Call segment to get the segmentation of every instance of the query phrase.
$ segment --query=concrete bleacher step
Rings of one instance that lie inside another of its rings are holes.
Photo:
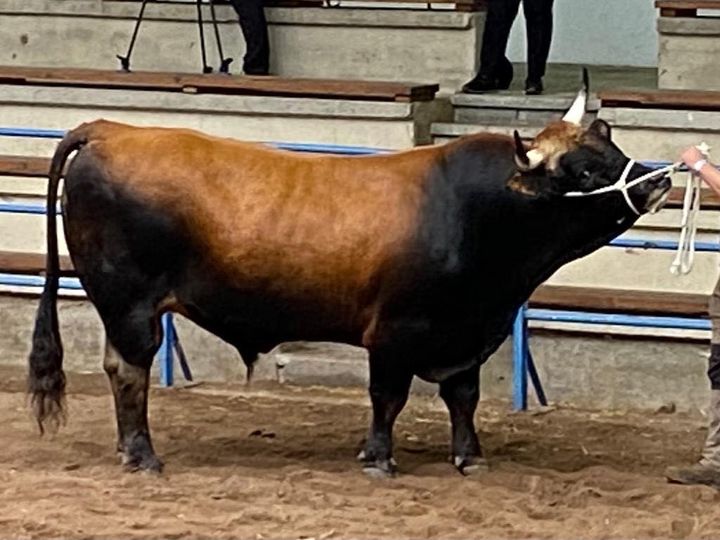
[[[434,123],[431,128],[434,142],[442,143],[464,135],[480,132],[496,133],[511,136],[516,128],[523,139],[531,139],[549,122],[560,119],[570,106],[576,94],[572,92],[562,92],[539,96],[527,96],[519,92],[500,92],[478,95],[457,93],[451,97],[450,101],[453,108],[453,123]],[[599,107],[599,100],[593,95],[588,103],[588,113],[585,120],[589,122],[596,118]]]
[[[454,113],[454,122],[459,123],[484,123],[489,121],[502,122],[521,122],[545,124],[550,121],[560,119],[571,105],[576,95],[574,92],[565,92],[536,96],[529,96],[516,92],[500,92],[476,95],[457,93],[451,97]],[[590,116],[596,114],[599,108],[599,100],[593,95],[588,102],[587,110]]]
[[[445,143],[462,136],[469,135],[481,132],[513,136],[513,130],[518,130],[521,137],[526,140],[532,139],[542,128],[544,124],[536,123],[531,124],[518,122],[513,123],[488,121],[479,123],[433,123],[431,127],[431,132],[434,143]]]

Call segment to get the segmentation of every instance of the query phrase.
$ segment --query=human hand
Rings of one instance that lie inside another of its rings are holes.
[[[696,146],[692,146],[682,151],[681,158],[684,163],[690,168],[691,168],[699,161],[706,158],[705,157]]]

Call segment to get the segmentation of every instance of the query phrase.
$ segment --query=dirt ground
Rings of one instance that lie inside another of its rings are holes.
[[[69,423],[56,437],[40,439],[25,407],[23,372],[5,367],[0,375],[0,538],[245,538],[250,539],[413,538],[720,538],[720,494],[711,488],[668,485],[661,475],[665,465],[691,462],[700,447],[704,433],[701,419],[675,413],[586,411],[561,407],[538,414],[510,414],[507,404],[482,402],[476,418],[492,471],[473,477],[461,477],[447,461],[448,429],[447,416],[439,399],[412,397],[396,428],[396,454],[402,474],[390,481],[365,477],[354,458],[369,421],[368,399],[363,391],[260,385],[249,390],[241,386],[203,384],[192,388],[153,391],[150,405],[155,447],[167,466],[162,476],[124,473],[114,452],[114,420],[109,393],[103,376],[70,376]]]

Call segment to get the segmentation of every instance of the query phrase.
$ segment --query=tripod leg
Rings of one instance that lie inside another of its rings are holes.
[[[209,0],[212,20],[219,54],[220,62],[219,73],[229,73],[229,67],[233,60],[232,58],[226,58],[223,52],[222,45],[215,8],[215,0]]]
[[[125,56],[117,55],[116,56],[120,62],[122,71],[130,72],[130,59],[135,43],[144,14],[144,13],[148,0],[143,0],[137,20],[134,29],[128,49],[128,50]]]
[[[202,72],[206,74],[211,72],[212,74],[213,68],[207,64],[207,59],[205,46],[203,21],[202,12],[202,0],[196,0],[198,25],[200,40],[203,69]]]

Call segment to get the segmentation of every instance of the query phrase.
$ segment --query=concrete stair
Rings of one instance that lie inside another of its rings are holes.
[[[549,122],[560,119],[570,106],[576,94],[572,92],[562,92],[537,96],[526,96],[521,93],[511,91],[478,95],[458,93],[451,96],[450,101],[453,108],[453,123],[433,123],[430,129],[434,143],[444,143],[461,136],[479,132],[487,132],[512,136],[513,132],[516,128],[523,139],[531,139]],[[588,113],[584,121],[590,122],[597,117],[600,102],[592,95],[588,105]]]

